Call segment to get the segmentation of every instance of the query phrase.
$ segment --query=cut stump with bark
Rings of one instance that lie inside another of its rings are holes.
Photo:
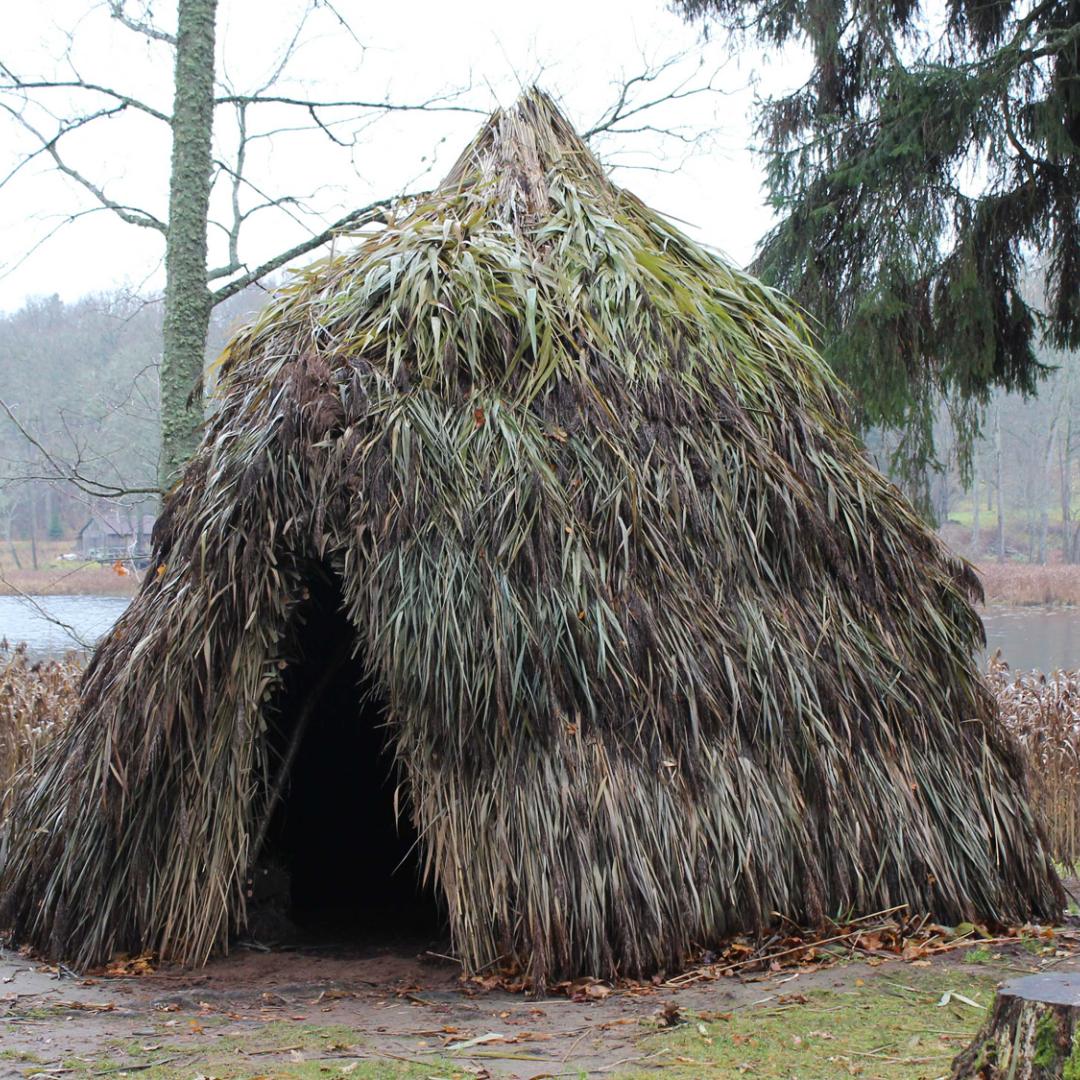
[[[1028,976],[1008,982],[998,991],[989,1017],[971,1044],[953,1061],[952,1080],[1080,1080],[1080,1037],[1076,1031],[1080,1022],[1080,977],[1080,973]]]

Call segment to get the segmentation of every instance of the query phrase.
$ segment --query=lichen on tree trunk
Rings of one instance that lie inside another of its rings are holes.
[[[205,344],[212,303],[207,281],[207,224],[211,179],[211,141],[214,101],[214,64],[216,0],[179,0],[178,11],[174,105],[172,121],[173,140],[167,240],[163,359],[160,373],[162,445],[159,473],[162,489],[170,487],[197,445],[203,414],[202,382]]]
[[[951,1080],[1080,1080],[1080,1039],[1077,1029],[1080,1018],[1080,975],[1035,975],[1011,981],[998,991],[989,1017],[972,1042],[953,1062]]]

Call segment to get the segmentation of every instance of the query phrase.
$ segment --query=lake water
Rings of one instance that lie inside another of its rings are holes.
[[[110,628],[129,603],[126,597],[100,596],[49,596],[34,598],[40,609],[21,597],[0,596],[0,636],[12,643],[25,641],[34,655],[55,655],[79,646],[79,640],[91,644]],[[1080,609],[1058,609],[997,607],[987,609],[984,614],[989,650],[1002,649],[1003,655],[1013,669],[1080,669]],[[66,624],[70,631],[57,624]]]
[[[1067,608],[990,607],[983,612],[989,652],[1001,648],[1003,657],[1014,671],[1037,669],[1047,672],[1059,669],[1072,670],[1080,668],[1080,608]]]
[[[76,595],[50,595],[27,599],[17,596],[0,596],[0,638],[4,638],[11,644],[25,642],[30,653],[36,656],[58,655],[70,649],[78,649],[84,644],[91,645],[115,623],[130,601],[129,597]]]

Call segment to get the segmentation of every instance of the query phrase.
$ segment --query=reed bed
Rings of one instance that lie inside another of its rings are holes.
[[[1045,565],[1013,563],[980,562],[976,568],[984,588],[987,605],[1054,606],[1080,605],[1080,565],[1049,564]]]
[[[1080,671],[1012,671],[998,652],[989,662],[988,679],[997,699],[1003,722],[1022,748],[1032,808],[1042,823],[1050,852],[1058,862],[1071,869],[1080,861]]]
[[[143,575],[129,563],[106,565],[95,563],[68,563],[56,562],[43,565],[36,570],[30,568],[0,570],[0,596],[134,596]]]
[[[10,646],[7,642],[0,642],[0,822],[8,809],[10,782],[16,771],[23,767],[33,770],[40,752],[75,710],[84,662],[74,653],[59,659],[35,660],[29,657],[25,645]]]

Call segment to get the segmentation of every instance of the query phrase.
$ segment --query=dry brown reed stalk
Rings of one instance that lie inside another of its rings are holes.
[[[199,963],[246,919],[244,873],[268,792],[267,714],[302,631],[297,620],[314,562],[337,576],[360,659],[382,697],[429,875],[446,903],[453,942],[468,972],[511,957],[535,984],[584,973],[633,975],[678,967],[697,947],[770,925],[777,911],[803,925],[903,904],[946,920],[1013,922],[1057,916],[1064,896],[1025,799],[1021,766],[975,658],[982,641],[975,573],[949,553],[866,458],[847,425],[843,394],[785,299],[698,245],[610,180],[553,104],[535,91],[487,123],[440,187],[355,248],[300,273],[227,349],[214,418],[155,528],[156,569],[91,661],[78,713],[19,792],[0,880],[1,916],[21,939],[87,965],[124,950]]]
[[[1024,754],[1032,808],[1042,823],[1051,855],[1072,871],[1080,861],[1080,671],[1056,671],[1051,673],[1011,671],[998,651],[988,665],[989,682],[996,695],[1003,722],[1019,744]]]
[[[28,656],[25,645],[12,646],[0,641],[0,824],[11,802],[11,781],[19,768],[34,771],[38,756],[46,744],[66,723],[74,712],[78,701],[78,687],[85,664],[75,653],[61,659],[33,660]]]

